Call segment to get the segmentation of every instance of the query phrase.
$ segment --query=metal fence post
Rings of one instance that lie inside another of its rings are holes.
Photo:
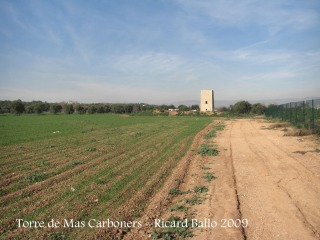
[[[295,102],[295,114],[296,112],[295,117],[295,123],[296,125],[298,120],[297,117],[297,102]]]
[[[315,121],[314,117],[315,119],[314,112],[314,101],[312,98],[312,113],[311,126],[314,131],[314,126],[315,128],[314,124],[314,119]]]
[[[289,121],[292,122],[292,111],[291,102],[288,104],[290,104],[289,107],[289,111],[290,109],[289,113],[290,113],[289,117],[290,117]]]
[[[302,106],[302,114],[303,120],[302,118],[303,124],[303,126],[306,127],[305,118],[305,101],[303,101]]]

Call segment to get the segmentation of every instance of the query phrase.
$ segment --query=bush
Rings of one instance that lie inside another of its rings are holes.
[[[260,103],[255,103],[257,104],[253,104],[252,107],[251,112],[254,114],[260,115],[264,114],[266,110],[266,106],[265,106]]]
[[[232,112],[240,114],[247,114],[251,112],[252,106],[248,101],[241,101],[237,102],[233,107],[232,105]]]

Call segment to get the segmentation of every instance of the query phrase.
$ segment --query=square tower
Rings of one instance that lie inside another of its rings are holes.
[[[213,112],[214,110],[214,94],[213,90],[201,90],[200,110],[202,112]]]

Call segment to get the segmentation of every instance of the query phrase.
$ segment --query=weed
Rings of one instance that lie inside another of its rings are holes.
[[[217,131],[221,131],[224,130],[225,126],[224,124],[219,122],[218,125],[215,126],[215,130]]]
[[[38,166],[47,166],[49,164],[48,161],[42,158],[41,158],[38,163]]]
[[[219,152],[220,151],[216,148],[211,148],[206,144],[202,144],[200,148],[201,149],[198,149],[197,153],[202,155],[213,156],[218,156]]]
[[[131,136],[134,137],[139,137],[143,135],[143,133],[142,132],[139,132],[135,133]]]
[[[204,135],[204,139],[209,139],[215,137],[216,137],[216,132],[214,131],[210,131],[210,132]]]
[[[90,152],[96,151],[96,148],[87,147],[86,149],[85,147],[85,151]]]
[[[183,183],[184,182],[183,179],[175,179],[175,181],[179,184]]]
[[[177,239],[183,239],[189,237],[194,237],[190,228],[192,225],[191,221],[187,219],[181,219],[178,217],[171,217],[166,221],[166,225],[169,225],[169,227],[163,228],[153,228],[151,235],[152,238],[155,239],[174,240]]]
[[[185,192],[178,190],[180,189],[175,188],[174,189],[170,189],[169,192],[170,195],[175,195],[173,196],[180,195],[181,195],[189,193],[189,191],[185,191]]]
[[[49,239],[58,240],[66,239],[67,237],[67,235],[63,233],[50,233],[49,235]]]
[[[177,211],[184,212],[188,210],[189,209],[185,206],[183,205],[179,205],[177,204],[169,208],[170,211]]]
[[[205,198],[201,198],[200,196],[194,196],[191,198],[183,200],[186,201],[184,202],[190,205],[198,205],[202,203],[204,199]]]
[[[203,178],[205,179],[209,182],[216,178],[211,172],[206,172]]]
[[[31,170],[31,166],[27,165],[25,166],[20,166],[16,168],[20,171],[28,170]]]
[[[29,180],[31,182],[38,182],[43,180],[44,179],[44,175],[40,173],[32,173],[32,174],[25,176],[25,179]]]
[[[208,188],[204,186],[195,186],[194,188],[194,192],[199,193],[201,193],[208,192]]]
[[[0,188],[0,197],[1,197],[8,194],[9,192],[10,191]]]
[[[281,122],[283,123],[275,123],[270,125],[269,128],[270,129],[283,128],[290,127],[290,123],[286,122]]]
[[[200,168],[203,170],[210,170],[211,168],[203,166]]]
[[[74,161],[71,163],[70,162],[70,166],[74,167],[75,166],[83,164],[84,163],[79,160],[76,160]]]

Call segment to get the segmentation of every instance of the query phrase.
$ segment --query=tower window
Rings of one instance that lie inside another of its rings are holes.
[[[205,101],[205,104],[207,104],[207,101]]]

